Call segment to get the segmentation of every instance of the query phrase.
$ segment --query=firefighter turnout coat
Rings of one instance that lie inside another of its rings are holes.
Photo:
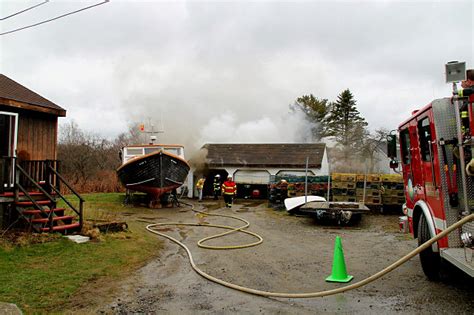
[[[237,187],[234,181],[230,180],[226,180],[222,185],[222,193],[225,195],[236,195],[237,193]]]
[[[202,190],[204,186],[205,180],[204,178],[200,178],[197,182],[196,184],[196,188],[199,190]]]

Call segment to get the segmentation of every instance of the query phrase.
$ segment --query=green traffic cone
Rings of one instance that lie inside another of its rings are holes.
[[[327,282],[343,282],[343,283],[351,281],[353,278],[353,276],[347,274],[342,246],[341,240],[339,236],[337,236],[335,242],[334,256],[333,261],[332,270],[332,274],[328,277],[326,279]]]

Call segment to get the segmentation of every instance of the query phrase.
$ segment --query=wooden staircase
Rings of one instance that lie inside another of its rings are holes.
[[[81,226],[80,220],[75,216],[65,214],[67,208],[56,208],[56,200],[49,200],[42,192],[29,192],[29,195],[33,197],[34,201],[19,201],[15,202],[15,206],[16,210],[28,225],[36,232],[60,232],[64,234],[69,234],[80,230]]]
[[[12,207],[25,226],[30,230],[37,232],[57,232],[65,234],[70,234],[81,230],[83,223],[83,198],[78,194],[74,190],[57,171],[57,161],[50,161],[30,161],[35,163],[23,164],[23,167],[18,164],[14,165],[17,173],[17,179],[15,183],[15,187],[13,191],[0,193],[0,197],[12,199]],[[78,201],[78,205],[73,205],[60,191],[60,182],[68,187],[72,193],[72,197],[77,197]],[[59,200],[63,201],[65,207],[56,207]]]

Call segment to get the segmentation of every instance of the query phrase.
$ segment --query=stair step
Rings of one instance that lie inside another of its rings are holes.
[[[22,201],[20,202],[16,202],[16,205],[19,206],[30,206],[35,205],[30,201]],[[49,200],[39,200],[35,202],[40,205],[47,205],[51,204],[51,201]]]
[[[23,209],[22,214],[27,215],[41,214],[43,212],[39,210],[33,209],[35,210],[31,209],[32,210],[24,210]],[[51,210],[49,208],[42,211],[47,213],[48,213],[52,211],[55,212],[65,211],[67,209],[63,208],[55,208]]]
[[[53,221],[68,220],[74,219],[74,216],[71,216],[68,215],[64,216],[56,216],[52,218]],[[40,218],[36,219],[32,219],[31,222],[34,223],[48,223],[48,218]]]
[[[29,206],[34,205],[34,203],[30,201],[21,201],[14,203],[19,206]],[[36,203],[40,205],[48,205],[52,203],[52,201],[50,200],[35,200]]]
[[[63,225],[54,226],[53,229],[53,231],[63,231],[73,229],[78,229],[80,226],[81,225],[77,222],[75,223]],[[46,227],[47,228],[41,228],[40,230],[44,232],[46,232],[50,231],[50,229]]]
[[[14,197],[14,192],[5,192],[1,194],[0,195],[2,197]],[[31,196],[40,196],[44,194],[38,191],[27,192]],[[21,192],[19,194],[20,198],[21,197],[25,196],[25,194]]]

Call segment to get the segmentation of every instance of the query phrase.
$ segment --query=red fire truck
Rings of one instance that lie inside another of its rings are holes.
[[[397,138],[394,134],[388,137],[388,154],[391,159],[391,167],[397,170],[400,159],[404,180],[406,202],[404,206],[405,219],[410,231],[420,244],[440,233],[448,227],[474,211],[474,112],[473,108],[474,96],[474,86],[458,90],[457,82],[465,79],[465,63],[451,62],[446,65],[446,77],[448,83],[453,83],[453,96],[435,100],[421,109],[413,112],[410,117],[398,126],[399,147],[399,155],[397,155]],[[473,240],[474,222],[470,222],[420,253],[421,264],[424,272],[430,280],[438,280],[446,260],[474,278]]]

